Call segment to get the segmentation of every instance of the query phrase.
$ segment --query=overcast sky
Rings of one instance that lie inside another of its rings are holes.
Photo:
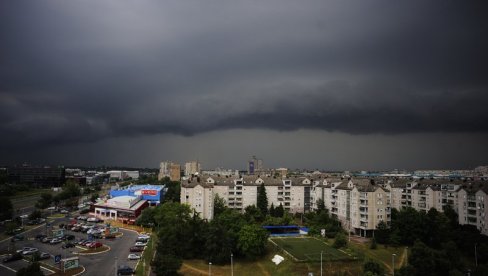
[[[158,166],[160,160],[201,160],[204,168],[225,167],[242,169],[251,155],[263,158],[265,166],[335,170],[470,168],[488,163],[488,10],[486,1],[223,1],[0,1],[0,163],[9,164],[28,162],[33,164]]]

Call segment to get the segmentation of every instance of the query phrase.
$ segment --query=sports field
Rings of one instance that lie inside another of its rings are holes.
[[[278,237],[274,238],[271,238],[271,242],[276,244],[279,247],[291,255],[298,261],[320,261],[321,255],[320,257],[322,251],[322,259],[325,261],[344,260],[348,260],[353,259],[353,257],[345,253],[330,246],[323,241],[317,238],[311,237]]]

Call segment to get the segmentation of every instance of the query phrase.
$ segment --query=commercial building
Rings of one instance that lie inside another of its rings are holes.
[[[49,166],[40,167],[30,166],[25,165],[21,166],[14,166],[8,168],[8,182],[16,184],[24,184],[35,187],[58,187],[62,186],[65,182],[65,171],[64,167],[47,167]]]
[[[94,213],[91,214],[103,220],[116,220],[126,224],[134,224],[137,218],[146,207],[150,206],[147,200],[142,199],[142,196],[129,196],[128,195],[115,197],[107,200],[97,202],[94,206]]]
[[[147,200],[150,205],[158,205],[163,201],[165,192],[166,190],[164,185],[152,185],[146,184],[148,185],[132,185],[124,187],[118,187],[116,186],[111,188],[110,195],[111,198],[115,198],[123,196],[141,196],[142,200]]]
[[[139,179],[139,171],[134,171],[116,170],[113,170],[105,172],[110,175],[110,179],[111,178],[122,180],[125,180],[130,179],[135,180]]]

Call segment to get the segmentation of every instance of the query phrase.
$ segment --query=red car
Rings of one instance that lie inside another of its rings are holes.
[[[144,248],[142,247],[138,247],[134,246],[130,248],[130,252],[142,252]]]
[[[90,244],[87,246],[90,248],[97,248],[102,246],[104,245],[100,242],[94,242]]]

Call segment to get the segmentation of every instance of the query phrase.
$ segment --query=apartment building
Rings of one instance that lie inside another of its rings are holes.
[[[201,164],[197,161],[190,161],[185,163],[185,176],[190,176],[195,174],[200,173],[201,169]]]
[[[180,164],[169,161],[164,161],[160,163],[160,170],[158,176],[158,180],[160,180],[164,178],[165,177],[169,177],[171,181],[180,181],[181,177],[181,168]]]

